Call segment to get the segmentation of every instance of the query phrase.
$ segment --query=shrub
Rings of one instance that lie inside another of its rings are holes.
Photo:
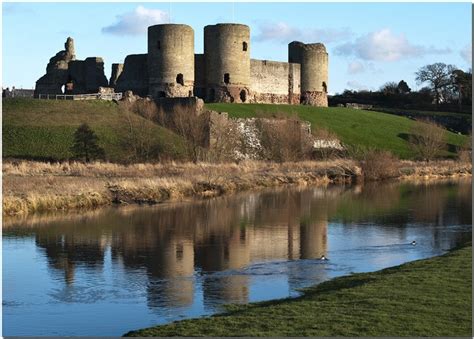
[[[428,161],[435,158],[440,150],[445,147],[446,131],[436,123],[429,120],[418,120],[414,122],[412,129],[412,133],[409,138],[410,145],[418,158]]]
[[[399,162],[397,158],[391,153],[387,151],[381,150],[376,150],[370,149],[362,152],[361,157],[360,164],[364,178],[369,181],[378,180],[382,180],[397,177],[399,174]]]
[[[264,156],[265,160],[272,160],[277,162],[300,161],[309,157],[311,146],[310,140],[306,140],[306,133],[304,132],[302,122],[297,118],[285,118],[281,119],[261,119],[257,120],[257,128],[260,133],[261,144],[263,148]]]

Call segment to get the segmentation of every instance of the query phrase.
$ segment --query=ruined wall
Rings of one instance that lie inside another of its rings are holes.
[[[109,86],[111,87],[115,87],[118,79],[123,71],[123,69],[124,65],[121,63],[113,63],[112,66],[111,72],[111,76],[109,82]]]
[[[148,95],[148,77],[147,58],[147,54],[137,54],[133,55],[128,55],[125,59],[123,70],[121,74],[118,78],[115,87],[115,92],[124,92],[130,90],[135,94],[144,97]]]
[[[316,106],[328,106],[327,96],[328,82],[328,54],[324,45],[320,43],[310,44],[306,44],[295,41],[288,45],[288,52],[289,62],[301,64],[301,103]]]
[[[162,97],[188,97],[193,96],[194,84],[194,31],[190,26],[177,24],[162,24],[148,27],[148,61],[149,83],[149,94],[155,98]]]
[[[291,104],[300,104],[300,65],[273,61],[251,59],[250,64],[250,73],[251,79],[250,92],[251,102],[260,103]]]
[[[49,60],[46,69],[46,74],[37,80],[35,88],[35,98],[40,94],[62,94],[62,86],[68,81],[68,72],[69,62],[76,59],[75,58],[74,40],[72,38],[68,37],[65,43],[65,49],[59,52]]]
[[[205,68],[207,93],[206,100],[210,102],[247,102],[249,94],[250,80],[250,29],[248,26],[239,24],[217,24],[205,26],[204,31],[204,42]]]
[[[78,60],[70,61],[69,64],[68,76],[65,93],[70,94],[98,93],[100,87],[108,87],[108,81],[104,74],[104,63],[102,58],[94,57],[88,57],[84,61]]]
[[[104,73],[104,63],[101,57],[90,57],[83,60],[75,60],[75,53],[74,42],[72,38],[67,38],[65,45],[65,50],[58,52],[55,56],[51,58],[47,66],[47,73],[36,82],[35,95],[44,94],[64,94],[62,89],[64,85],[64,93],[71,94],[98,93],[100,87],[105,87],[109,85]]]

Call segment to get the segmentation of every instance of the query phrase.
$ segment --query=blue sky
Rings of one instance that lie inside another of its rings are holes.
[[[294,40],[325,43],[329,53],[329,92],[334,93],[349,89],[377,89],[386,82],[404,79],[414,89],[421,88],[416,83],[414,73],[421,66],[436,62],[446,62],[465,70],[470,68],[472,60],[471,34],[471,3],[234,3],[171,3],[171,23],[185,23],[193,27],[195,32],[195,53],[203,53],[203,26],[220,22],[236,22],[249,25],[251,29],[251,58],[287,61],[287,44]],[[104,57],[106,77],[110,77],[110,64],[123,61],[127,54],[146,53],[146,26],[169,21],[170,2],[157,3],[3,3],[3,86],[33,88],[36,80],[43,75],[49,59],[64,47],[65,40],[69,35],[75,39],[76,58],[81,59],[91,56]]]

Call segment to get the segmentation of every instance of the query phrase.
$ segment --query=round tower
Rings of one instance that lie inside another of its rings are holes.
[[[206,77],[206,100],[212,102],[247,102],[249,97],[250,79],[250,27],[240,24],[217,24],[215,25],[209,25],[204,28],[204,46]]]
[[[301,66],[301,103],[316,106],[328,107],[327,95],[328,87],[328,54],[324,45],[321,43],[306,44],[295,41],[289,44],[289,63],[299,63]]]
[[[148,27],[148,59],[149,85],[149,93],[153,98],[168,97],[186,97],[193,96],[194,78],[194,31],[190,26],[179,24],[161,24]]]

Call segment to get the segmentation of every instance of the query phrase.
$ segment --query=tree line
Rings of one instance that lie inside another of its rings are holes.
[[[388,82],[381,86],[378,91],[370,91],[364,90],[356,91],[346,90],[341,94],[337,94],[329,98],[329,104],[333,106],[340,104],[352,103],[367,104],[382,107],[400,108],[426,110],[440,109],[448,111],[471,112],[472,104],[472,70],[464,71],[459,69],[453,65],[441,63],[434,63],[422,67],[415,73],[417,84],[426,85],[417,91],[413,91],[404,80],[398,82]]]

